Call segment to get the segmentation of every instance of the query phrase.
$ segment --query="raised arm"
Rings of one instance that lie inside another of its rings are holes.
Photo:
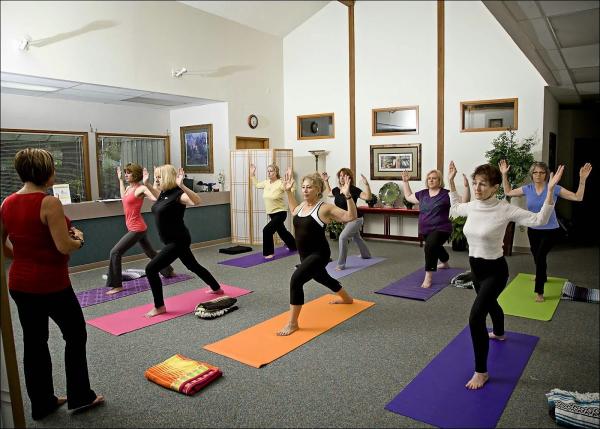
[[[250,170],[249,168],[250,177],[250,181],[253,186],[254,186],[258,189],[264,189],[266,181],[258,182],[258,181],[256,177],[256,167],[254,164],[250,164]]]
[[[366,201],[368,201],[372,199],[372,192],[370,188],[370,186],[366,178],[362,173],[361,176],[361,183],[364,189],[360,194],[360,198]]]
[[[405,195],[406,200],[414,204],[419,204],[419,200],[415,197],[410,188],[409,181],[410,176],[408,172],[402,172],[401,174],[403,189],[403,191]]]
[[[470,201],[471,199],[470,184],[467,176],[463,173],[463,185],[465,189],[465,193],[462,197],[462,202],[465,203]]]
[[[341,194],[345,196],[347,204],[347,211],[340,208],[332,204],[323,204],[322,209],[322,213],[326,219],[330,222],[333,220],[343,223],[351,222],[357,218],[357,209],[351,194],[350,191],[351,180],[349,176],[345,175],[343,176],[344,184],[340,189]]]
[[[468,203],[462,199],[457,192],[454,180],[457,173],[456,167],[453,161],[450,161],[448,172],[448,181],[450,189],[450,194],[449,194],[451,205],[449,216],[453,218],[461,216],[467,216]],[[465,179],[467,177],[463,175]],[[469,194],[470,197],[470,191]]]
[[[522,187],[517,188],[513,190],[508,178],[508,173],[510,166],[505,160],[501,160],[498,166],[502,175],[502,185],[504,190],[504,194],[509,197],[519,197],[524,195]]]
[[[288,198],[288,203],[290,211],[293,214],[298,205],[298,203],[296,200],[293,189],[294,189],[294,183],[293,174],[291,168],[288,168],[284,176],[283,182],[284,188]]]
[[[328,182],[329,178],[328,174],[326,172],[322,172],[320,175],[324,183],[325,188],[324,191],[324,195],[329,196],[327,197],[332,197],[334,196],[332,192],[332,190]]]
[[[119,166],[117,166],[116,171],[117,177],[119,181],[120,196],[122,200],[124,198],[126,189],[124,183],[124,179],[123,181],[121,167]]]
[[[150,183],[149,178],[149,174],[146,168],[143,168],[143,183],[152,196],[153,198],[148,197],[153,201],[157,201],[159,194],[160,196],[160,191],[153,186],[154,185]]]
[[[181,196],[179,202],[187,206],[195,206],[201,204],[201,199],[197,193],[185,186],[183,180],[185,176],[184,169],[179,167],[178,173],[176,179],[176,184],[185,192]]]
[[[576,192],[569,191],[564,188],[561,188],[559,195],[562,198],[572,201],[582,201],[584,196],[585,187],[585,183],[592,169],[592,165],[590,163],[586,163],[585,165],[580,168],[580,178],[578,187]]]

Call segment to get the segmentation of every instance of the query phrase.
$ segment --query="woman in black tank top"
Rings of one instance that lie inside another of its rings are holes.
[[[290,281],[290,316],[288,324],[276,333],[281,336],[287,336],[299,329],[298,320],[304,301],[303,285],[312,279],[322,284],[340,296],[330,303],[335,304],[352,304],[353,299],[342,287],[338,280],[334,279],[328,274],[326,267],[329,262],[330,250],[325,234],[325,226],[333,220],[344,223],[352,221],[357,217],[356,206],[350,194],[351,180],[346,176],[341,190],[347,200],[349,210],[345,211],[335,205],[321,201],[324,188],[324,184],[319,174],[315,173],[302,178],[301,190],[304,202],[298,204],[292,191],[294,181],[291,170],[287,170],[284,180],[284,185],[288,198],[289,208],[292,213],[297,247],[300,257],[301,263],[295,271]]]

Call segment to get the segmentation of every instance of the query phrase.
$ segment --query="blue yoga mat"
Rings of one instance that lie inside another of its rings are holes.
[[[347,258],[345,268],[346,269],[338,271],[334,269],[337,267],[337,261],[333,261],[328,264],[326,268],[330,276],[336,279],[339,279],[346,276],[378,263],[386,259],[382,257],[373,257],[368,259],[364,259],[359,256],[352,255]]]
[[[491,340],[488,358],[488,370],[490,378],[483,388],[476,390],[468,390],[465,385],[474,373],[474,356],[468,325],[385,407],[389,411],[442,428],[495,428],[512,393],[519,380],[540,337],[506,331],[507,340],[503,341]]]
[[[424,301],[430,298],[444,288],[449,285],[451,279],[455,276],[465,271],[465,269],[449,268],[447,269],[439,269],[433,273],[432,284],[430,288],[422,288],[421,286],[425,274],[424,269],[420,269],[401,279],[388,285],[384,288],[375,292],[375,293]]]

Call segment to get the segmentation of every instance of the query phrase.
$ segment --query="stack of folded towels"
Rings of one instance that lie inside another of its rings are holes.
[[[221,296],[221,297],[208,301],[200,303],[197,305],[194,312],[197,317],[204,319],[213,319],[224,315],[230,312],[234,311],[238,309],[238,307],[234,305],[238,299],[227,296]]]
[[[600,427],[599,403],[599,393],[583,393],[567,391],[555,388],[546,394],[548,402],[550,416],[555,419],[556,423],[561,426],[576,428],[596,428]]]
[[[163,362],[151,367],[145,371],[145,377],[149,380],[163,387],[191,396],[222,375],[222,371],[217,367],[201,362],[193,360],[179,354],[176,354]]]

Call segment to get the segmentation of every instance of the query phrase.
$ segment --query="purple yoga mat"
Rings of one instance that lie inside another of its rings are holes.
[[[346,262],[345,269],[338,271],[334,269],[337,265],[337,261],[330,262],[327,266],[327,270],[330,276],[336,279],[341,278],[368,267],[376,264],[386,259],[385,258],[379,257],[373,257],[369,259],[364,259],[359,256],[348,256]]]
[[[540,337],[507,331],[507,339],[503,341],[490,340],[488,363],[489,381],[479,390],[468,390],[465,385],[474,373],[474,356],[468,325],[384,408],[388,410],[441,428],[495,428],[512,393]]]
[[[447,269],[439,269],[433,273],[433,280],[430,288],[422,288],[421,286],[425,274],[424,269],[420,269],[401,279],[388,285],[384,288],[375,292],[375,293],[425,301],[430,298],[444,288],[449,285],[451,279],[455,276],[467,270],[464,269],[449,268]]]
[[[105,302],[114,300],[142,292],[150,289],[150,286],[146,277],[141,277],[137,279],[122,282],[124,290],[118,293],[110,295],[106,295],[106,292],[111,289],[108,287],[101,287],[76,293],[77,298],[82,308]],[[169,285],[191,279],[193,276],[186,274],[178,274],[174,276],[165,278],[161,276],[163,286]]]
[[[291,251],[284,247],[280,247],[275,250],[275,256],[270,259],[265,259],[261,252],[254,253],[240,257],[218,262],[219,264],[233,266],[241,268],[247,268],[251,267],[283,258],[293,255],[297,255],[297,251]]]

